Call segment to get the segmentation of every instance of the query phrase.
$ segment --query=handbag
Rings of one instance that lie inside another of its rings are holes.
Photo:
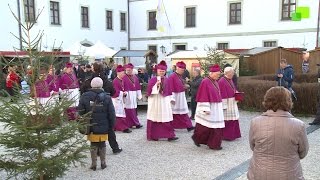
[[[84,116],[79,116],[77,120],[79,124],[78,130],[81,134],[85,135],[89,135],[90,134],[90,130],[91,122],[90,123],[92,111],[95,109],[96,105],[97,105],[96,100],[99,94],[97,94],[95,98],[95,100],[90,113],[88,113]]]
[[[235,100],[238,101],[243,101],[244,99],[244,92],[236,92],[235,95]]]
[[[78,118],[78,121],[79,125],[78,130],[81,134],[86,135],[88,135],[90,132],[90,119],[88,118],[80,118],[82,117]]]

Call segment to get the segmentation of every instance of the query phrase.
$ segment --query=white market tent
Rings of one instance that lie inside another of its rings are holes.
[[[88,47],[84,46],[79,42],[81,41],[78,41],[76,42],[66,49],[65,51],[69,51],[70,53],[70,55],[77,56],[82,55],[87,51]]]
[[[100,41],[98,41],[92,46],[87,48],[87,50],[84,54],[84,56],[95,57],[103,58],[108,57],[106,58],[111,58],[115,53],[116,55],[116,51],[108,47]]]

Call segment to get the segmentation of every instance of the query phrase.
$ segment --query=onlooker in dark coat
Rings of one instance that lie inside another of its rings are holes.
[[[188,70],[186,68],[183,74],[182,73],[182,78],[186,80],[188,81],[190,78],[190,74]],[[186,79],[186,78],[187,78],[188,79]]]
[[[320,89],[318,89],[318,99],[317,110],[315,120],[314,118],[313,122],[309,123],[309,125],[320,125]],[[320,64],[317,64],[318,68],[318,80],[320,84]]]
[[[141,83],[146,82],[144,83],[148,83],[148,74],[144,72],[144,70],[140,68],[138,70],[138,74],[139,82]]]
[[[190,86],[191,102],[191,119],[194,119],[195,115],[196,107],[197,106],[196,97],[198,90],[199,87],[203,79],[200,74],[200,70],[199,69],[195,69],[193,72],[194,79],[190,82]]]
[[[85,65],[84,64],[80,64],[80,68],[79,66],[77,77],[79,81],[80,87],[81,85],[85,80]]]
[[[90,127],[89,133],[87,137],[91,144],[91,157],[92,163],[90,169],[96,171],[97,161],[97,157],[99,153],[101,164],[102,169],[106,168],[105,155],[106,157],[106,146],[105,141],[108,140],[108,135],[109,129],[113,128],[115,120],[115,110],[110,96],[102,90],[103,83],[102,79],[98,77],[92,78],[91,85],[92,89],[85,93],[81,96],[78,108],[79,112],[79,115],[83,115],[91,112]]]
[[[110,71],[111,75],[110,73],[108,78],[111,79],[112,82],[117,76],[116,67],[119,65],[115,63],[114,62],[112,69]]]
[[[302,72],[303,74],[307,74],[310,70],[309,65],[310,64],[309,61],[309,52],[305,52],[307,51],[303,52],[302,59]]]
[[[85,75],[85,80],[91,78],[93,73],[91,65],[87,64],[85,68],[85,74],[84,77]]]
[[[90,78],[85,81],[80,89],[81,93],[84,93],[90,90],[91,88],[91,84],[90,86],[91,80],[95,77],[100,77],[103,81],[103,87],[102,87],[106,93],[107,93],[111,96],[113,96],[115,92],[112,82],[110,82],[103,72],[103,66],[101,63],[95,62],[93,65],[93,69],[94,73],[93,73],[91,78]],[[116,136],[114,131],[113,128],[110,128],[108,133],[109,137],[109,144],[115,154],[120,153],[122,150],[119,146],[116,140]]]
[[[103,65],[99,63],[94,63],[93,66],[93,71],[90,77],[87,78],[84,82],[80,89],[81,93],[82,94],[90,89],[92,89],[91,88],[90,84],[92,79],[95,77],[100,77],[103,81],[103,87],[104,91],[108,93],[112,96],[114,95],[115,91],[115,90],[112,83],[108,79],[105,75],[103,69]]]
[[[287,63],[286,59],[281,59],[280,62],[280,69],[278,70],[276,79],[278,82],[278,86],[282,86],[288,89],[290,89],[292,87],[292,83],[294,79],[294,71],[292,66],[287,64]]]

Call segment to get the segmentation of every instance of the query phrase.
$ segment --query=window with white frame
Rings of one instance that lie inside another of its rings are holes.
[[[195,27],[196,25],[196,8],[194,7],[188,7],[188,9],[187,7],[185,11],[186,13],[186,27]]]
[[[149,12],[148,13],[148,30],[156,30],[157,28],[156,13],[156,11],[151,11]]]
[[[60,25],[60,11],[59,2],[54,1],[50,1],[50,18],[51,24],[56,25]]]
[[[237,2],[233,3],[230,3],[229,6],[229,24],[241,24],[241,2]]]
[[[225,42],[221,43],[217,43],[217,49],[220,50],[229,49],[229,43]]]
[[[281,8],[282,8],[281,11],[281,20],[290,20],[292,15],[292,13],[294,13],[296,9],[296,0],[280,0],[282,1]]]
[[[35,20],[35,1],[33,0],[24,0],[23,3],[24,1],[24,5],[25,21],[28,22],[34,22]]]
[[[277,47],[277,41],[263,41],[263,47]]]
[[[85,28],[89,28],[89,8],[87,7],[81,6],[81,17],[82,27]]]
[[[148,45],[148,50],[153,50],[157,55],[157,45]]]
[[[120,30],[122,31],[126,31],[126,13],[120,13]]]
[[[111,10],[107,10],[106,13],[106,25],[108,30],[112,30],[113,28],[113,12]]]

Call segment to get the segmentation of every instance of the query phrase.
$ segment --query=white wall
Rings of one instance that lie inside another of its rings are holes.
[[[127,12],[127,0],[111,0],[97,1],[75,0],[56,0],[60,5],[60,21],[61,25],[50,25],[50,0],[35,0],[36,8],[37,9],[36,14],[38,14],[40,9],[44,8],[42,13],[32,31],[34,37],[39,30],[44,30],[43,45],[48,44],[48,51],[51,50],[54,43],[58,46],[62,43],[62,50],[67,48],[77,41],[81,41],[86,39],[94,43],[98,40],[100,40],[108,46],[118,50],[122,47],[127,47],[128,41],[127,31],[120,31],[120,12]],[[1,0],[0,3],[1,21],[3,26],[0,31],[0,38],[2,43],[0,43],[0,50],[12,50],[12,46],[19,46],[18,40],[12,37],[9,32],[12,32],[18,36],[18,27],[17,23],[14,19],[9,10],[7,4],[11,6],[13,10],[16,14],[17,10],[16,1],[10,0]],[[89,28],[81,28],[81,6],[85,6],[89,7]],[[107,10],[113,10],[113,30],[106,30],[106,18],[105,11]],[[23,4],[21,0],[21,16],[24,20]]]
[[[149,44],[158,44],[158,53],[161,45],[165,46],[168,52],[172,52],[173,43],[187,43],[187,49],[191,50],[195,47],[202,50],[205,45],[216,46],[217,42],[229,42],[229,49],[261,47],[264,40],[277,40],[278,46],[291,47],[304,47],[308,49],[314,49],[316,42],[316,33],[318,6],[318,0],[299,0],[297,6],[306,6],[310,7],[310,18],[299,21],[281,21],[281,0],[224,0],[200,0],[196,1],[192,0],[163,0],[171,26],[164,34],[157,31],[148,31],[147,26],[148,20],[147,11],[156,10],[158,1],[156,0],[141,0],[139,1],[131,0],[130,5],[131,10],[130,15],[132,19],[136,19],[136,21],[131,21],[131,49],[146,49]],[[240,25],[228,25],[229,2],[242,2],[242,17]],[[185,28],[185,7],[196,6],[196,28]],[[159,53],[159,60],[163,54]]]

